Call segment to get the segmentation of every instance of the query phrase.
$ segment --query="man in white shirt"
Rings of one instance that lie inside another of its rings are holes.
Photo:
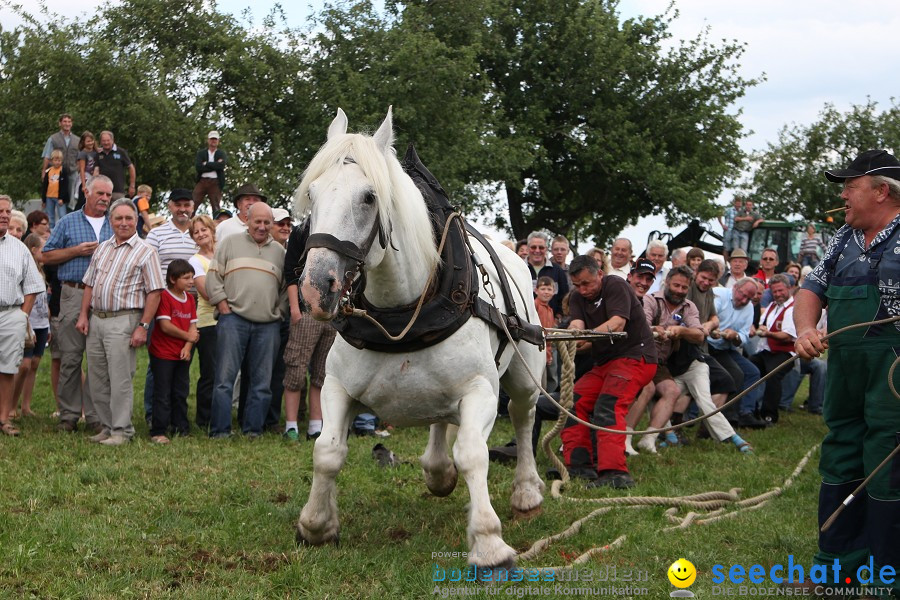
[[[29,250],[17,239],[8,233],[12,206],[10,196],[2,195],[0,199],[0,270],[4,275],[0,280],[0,433],[10,436],[19,436],[19,431],[9,422],[5,421],[14,408],[13,381],[22,360],[28,319],[37,294],[46,288]]]
[[[611,269],[608,275],[615,275],[627,279],[630,272],[633,249],[631,241],[626,238],[617,238],[614,242],[610,250],[610,263]]]
[[[788,369],[783,381],[781,404],[781,408],[789,408],[799,387],[804,375],[810,374],[810,381],[808,399],[805,405],[805,410],[812,414],[822,415],[823,409],[825,386],[827,375],[827,362],[820,358],[809,359],[799,359],[793,369]],[[790,335],[793,342],[798,337],[793,317],[794,309],[793,305],[786,310],[782,332]],[[816,327],[823,335],[827,332],[827,312],[823,311],[822,315]]]
[[[788,310],[793,304],[790,281],[787,275],[777,274],[770,279],[769,286],[774,301],[763,311],[757,333],[762,339],[759,345],[759,352],[751,357],[751,361],[760,371],[761,376],[765,376],[786,360],[790,358],[794,349],[794,337],[783,330]],[[782,394],[782,381],[787,369],[782,369],[766,381],[765,391],[760,412],[762,419],[769,423],[777,423],[779,406]]]
[[[219,148],[219,132],[214,130],[208,133],[207,147],[199,150],[195,158],[195,169],[197,173],[197,181],[192,194],[194,205],[199,206],[203,201],[205,197],[209,198],[212,213],[215,214],[220,208],[225,181],[225,170],[227,159],[226,153]]]
[[[652,240],[648,245],[646,252],[646,258],[653,262],[657,270],[654,275],[655,279],[653,284],[647,293],[648,295],[660,290],[666,279],[667,270],[664,267],[668,254],[668,248],[665,243],[660,240]]]

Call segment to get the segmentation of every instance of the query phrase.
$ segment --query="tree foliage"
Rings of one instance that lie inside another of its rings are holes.
[[[732,106],[755,81],[742,78],[736,74],[743,47],[736,43],[711,44],[704,33],[687,42],[673,42],[668,29],[675,15],[620,21],[615,0],[472,0],[468,2],[430,2],[426,0],[396,0],[388,4],[390,18],[379,20],[355,4],[330,9],[342,26],[376,30],[382,41],[395,40],[395,46],[419,39],[418,51],[397,62],[398,53],[387,54],[383,63],[365,62],[366,67],[401,69],[407,84],[444,85],[443,94],[415,95],[416,109],[431,119],[410,130],[426,144],[449,126],[458,129],[450,180],[488,186],[497,183],[508,201],[508,214],[500,214],[497,225],[509,227],[518,238],[538,227],[583,239],[589,235],[602,242],[646,214],[663,213],[672,221],[715,214],[714,197],[740,171],[743,155],[737,144],[743,133]],[[377,95],[403,89],[393,77],[377,77]],[[466,208],[495,208],[496,195],[484,193]],[[367,45],[350,42],[356,59]],[[457,70],[446,69],[446,61],[456,61]],[[420,51],[439,48],[438,55]],[[447,78],[435,81],[438,70]]]
[[[805,220],[820,221],[825,218],[824,211],[839,205],[839,188],[825,179],[823,171],[833,168],[843,168],[860,153],[866,150],[878,148],[900,151],[900,106],[894,100],[888,109],[880,111],[876,103],[870,99],[865,104],[853,105],[845,112],[838,111],[832,104],[826,104],[813,124],[784,126],[779,132],[778,141],[752,156],[752,163],[755,168],[752,179],[746,187],[762,209],[774,218],[787,218],[793,215],[801,215]]]
[[[13,31],[0,31],[0,138],[11,151],[8,166],[0,176],[0,187],[19,196],[36,193],[39,149],[62,111],[74,113],[76,130],[111,128],[136,161],[139,179],[161,190],[193,183],[193,156],[209,128],[223,129],[222,147],[230,153],[229,183],[253,180],[276,201],[284,199],[324,137],[327,124],[337,107],[344,107],[355,127],[375,128],[392,104],[399,151],[411,141],[456,202],[466,210],[496,213],[498,226],[508,228],[518,237],[537,227],[601,243],[642,216],[659,212],[671,220],[711,216],[716,209],[712,201],[740,169],[743,157],[737,143],[743,133],[732,106],[755,81],[736,74],[743,47],[735,42],[710,43],[704,31],[689,41],[673,41],[668,29],[678,13],[621,20],[615,0],[387,0],[384,12],[375,10],[370,0],[340,0],[323,8],[303,31],[288,29],[277,9],[258,27],[221,13],[207,0],[127,0],[105,6],[93,21],[35,17]]]
[[[4,123],[0,138],[11,149],[0,177],[0,188],[20,197],[37,195],[40,150],[63,111],[73,114],[75,133],[108,129],[115,133],[117,143],[128,150],[136,166],[139,183],[148,183],[158,190],[194,186],[193,156],[205,143],[205,133],[214,127],[223,131],[222,147],[229,153],[228,181],[232,190],[244,181],[253,180],[276,202],[286,198],[321,135],[304,137],[312,113],[307,101],[309,81],[300,76],[306,68],[299,34],[285,28],[275,29],[278,15],[269,15],[260,31],[216,11],[213,4],[199,0],[129,0],[106,7],[92,21],[26,16],[26,24],[10,31],[0,31],[0,116]]]

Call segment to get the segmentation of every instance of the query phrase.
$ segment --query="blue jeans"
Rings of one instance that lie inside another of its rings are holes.
[[[234,383],[246,355],[250,361],[250,382],[242,429],[244,433],[260,434],[271,400],[270,388],[274,358],[279,346],[281,320],[268,323],[256,323],[245,319],[234,313],[220,315],[217,326],[217,342],[216,373],[212,401],[210,436],[224,435],[231,432],[232,399]]]
[[[804,375],[810,374],[810,383],[808,399],[806,404],[808,412],[821,413],[823,408],[825,385],[827,374],[827,361],[820,359],[809,360],[799,359],[799,368],[796,366],[787,373],[782,382],[782,396],[780,407],[785,408],[790,407]]]
[[[800,261],[801,267],[805,266],[809,266],[814,268],[819,264],[819,259],[815,255],[805,254]]]
[[[49,227],[52,229],[58,221],[62,219],[67,213],[67,208],[65,204],[60,204],[58,198],[51,198],[47,197],[45,201],[45,211],[49,218]]]

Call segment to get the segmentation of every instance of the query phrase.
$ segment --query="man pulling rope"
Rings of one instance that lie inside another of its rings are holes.
[[[835,234],[824,259],[806,279],[795,300],[794,318],[798,334],[794,348],[803,359],[818,357],[829,346],[828,371],[823,415],[829,431],[823,442],[820,466],[822,478],[819,501],[819,521],[820,525],[896,446],[900,440],[900,405],[890,391],[887,375],[900,350],[900,327],[897,323],[850,330],[824,343],[815,327],[824,306],[828,306],[829,329],[837,329],[849,324],[900,315],[900,161],[884,150],[869,150],[859,155],[846,169],[826,171],[827,180],[842,184],[846,224]],[[898,567],[900,560],[900,461],[895,460],[871,479],[864,495],[850,504],[829,530],[820,533],[815,564],[830,565],[838,558],[843,572],[853,573],[872,556],[877,574],[883,566]],[[875,586],[886,585],[900,591],[896,578],[892,583],[874,582]]]

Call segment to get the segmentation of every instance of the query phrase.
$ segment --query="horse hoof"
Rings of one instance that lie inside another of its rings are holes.
[[[538,516],[542,514],[543,510],[542,505],[538,505],[531,509],[525,510],[516,509],[514,506],[512,510],[513,514],[513,521],[528,520]]]
[[[511,559],[492,566],[469,565],[470,572],[474,570],[474,581],[483,584],[488,584],[509,581],[510,574],[515,568],[515,561]]]
[[[426,472],[425,477],[426,481],[426,485],[431,493],[435,496],[440,497],[445,497],[451,494],[454,490],[458,481],[458,472],[455,464],[451,464],[451,468],[446,471],[439,477],[432,477]]]
[[[295,538],[297,546],[302,546],[311,547],[324,545],[328,543],[332,543],[337,547],[339,547],[340,541],[340,534],[336,533],[332,538],[324,538],[319,541],[314,541],[307,538],[304,534],[300,526],[296,526]]]

